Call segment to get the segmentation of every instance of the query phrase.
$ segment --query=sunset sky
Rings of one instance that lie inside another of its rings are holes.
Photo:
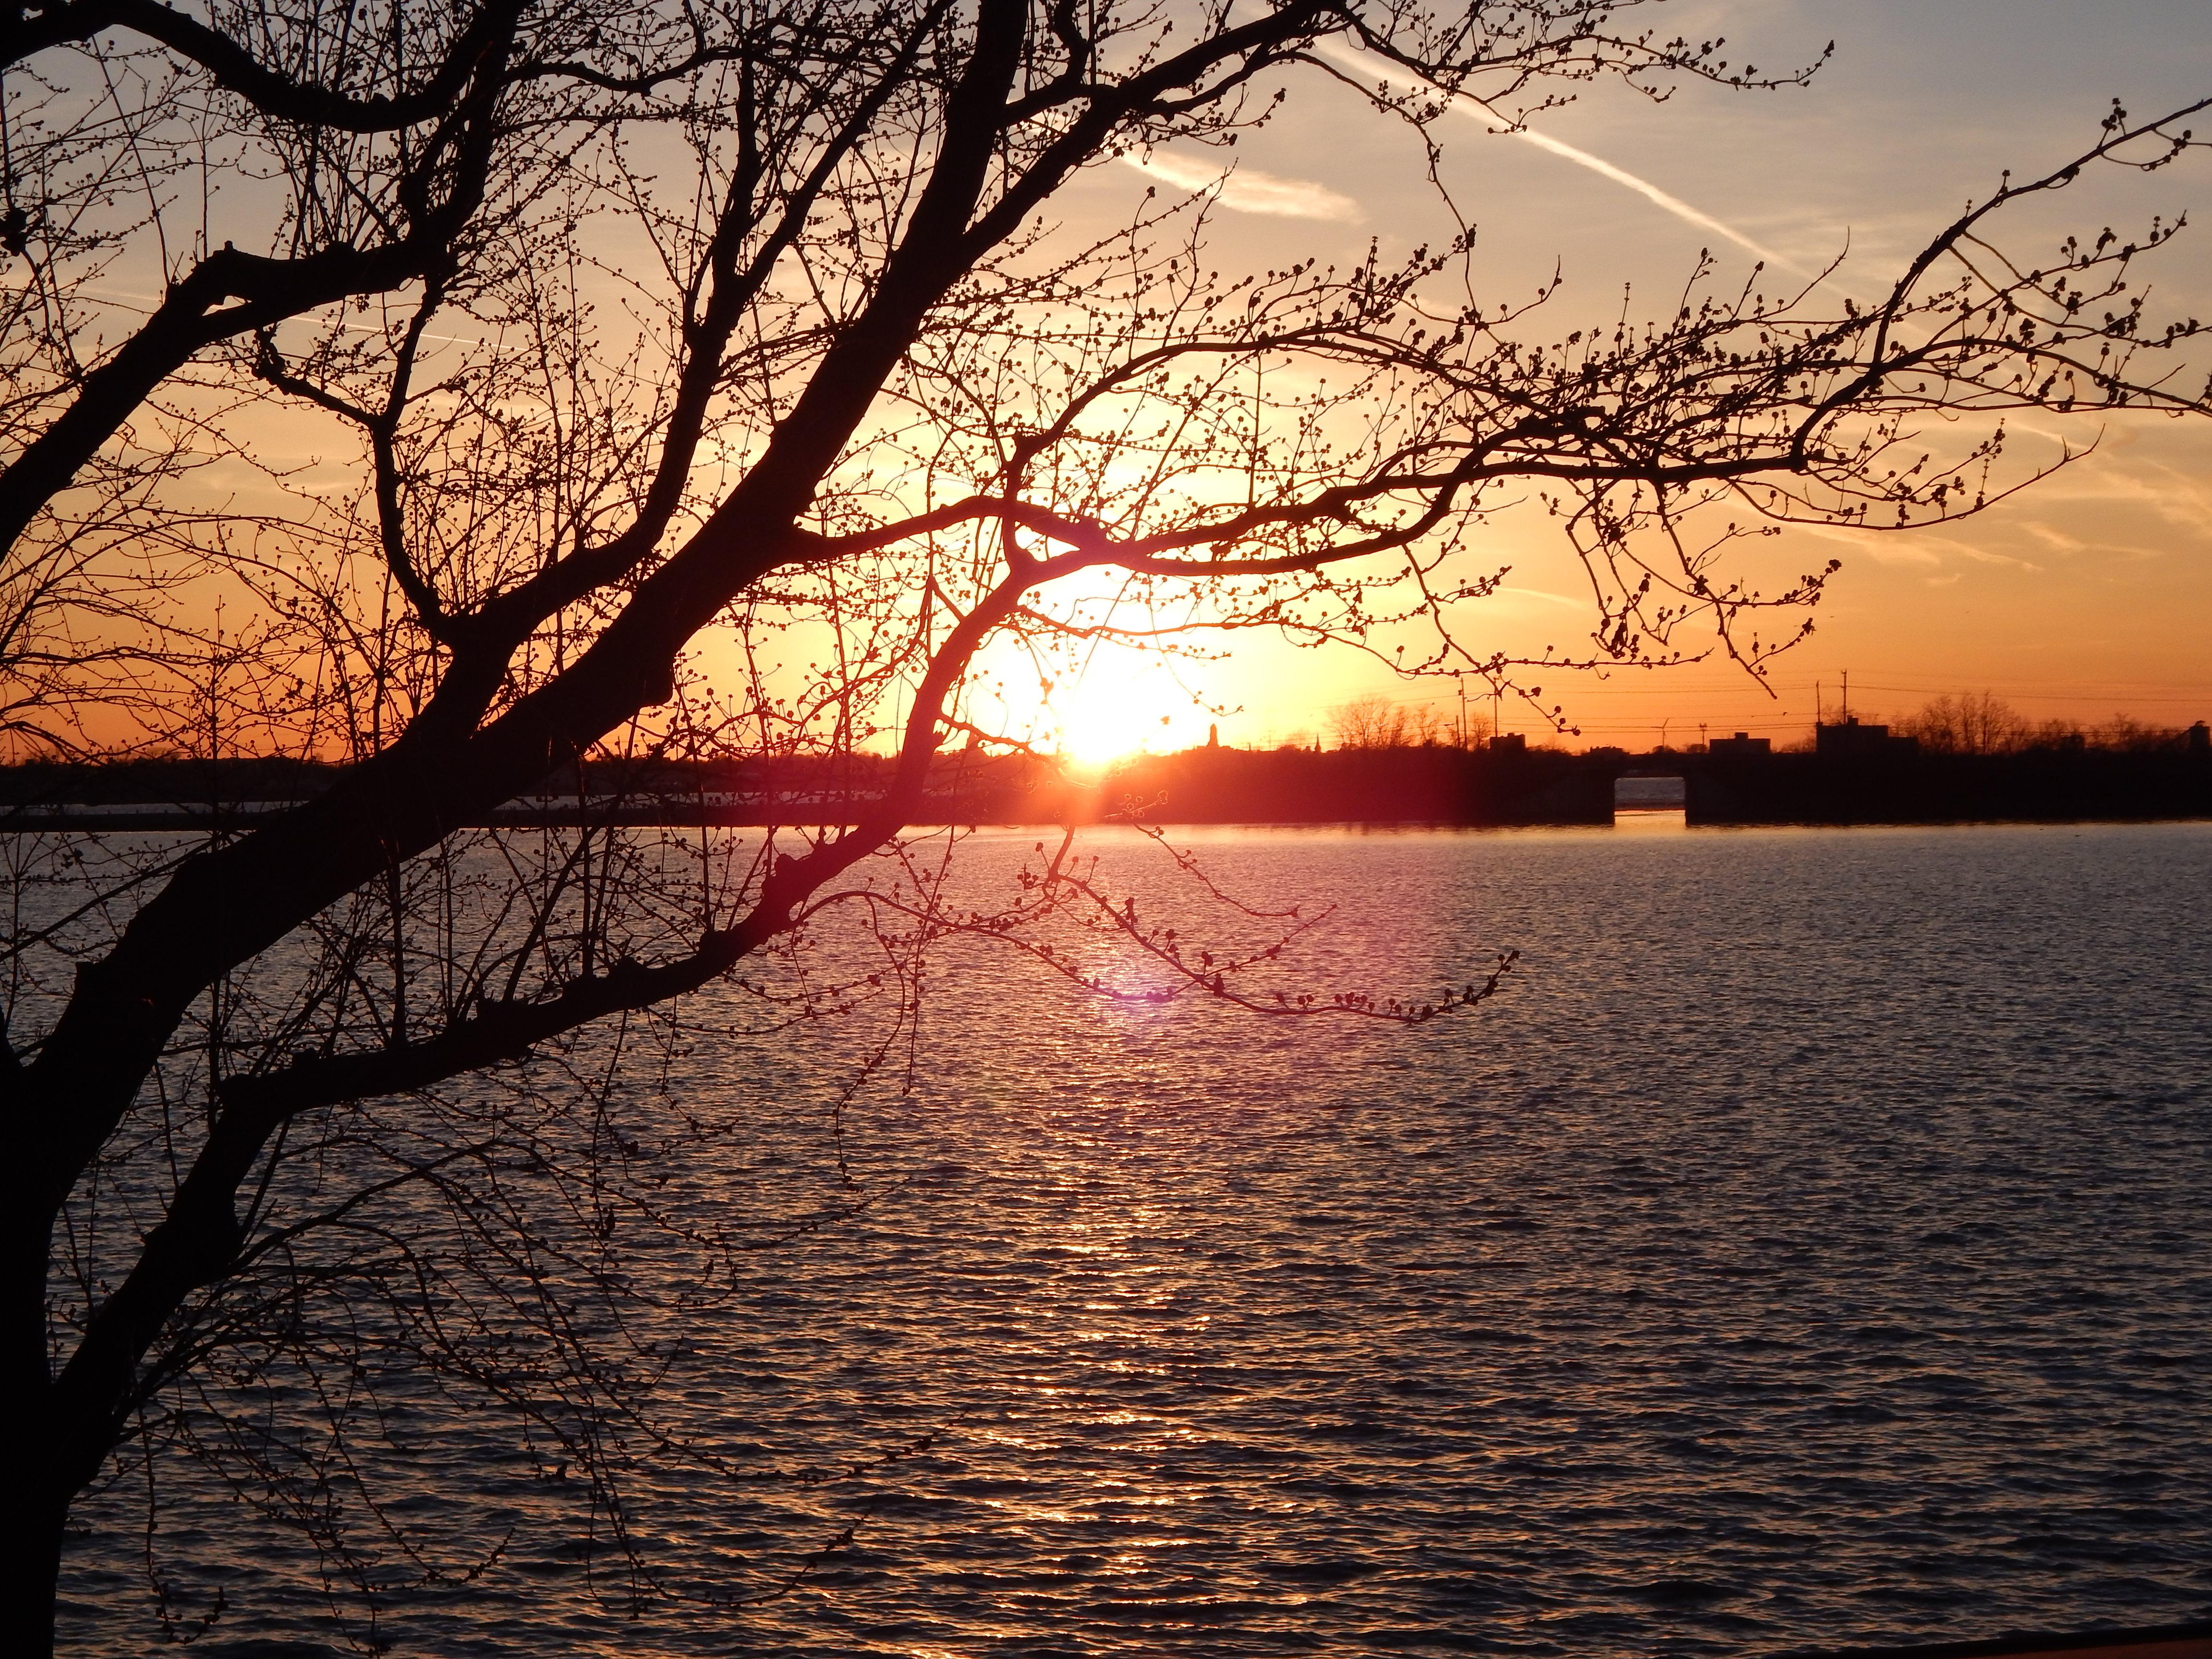
[[[1527,330],[1545,340],[1618,318],[1668,317],[1703,248],[1718,262],[1711,290],[1732,295],[1765,258],[1759,289],[1779,295],[1837,265],[1818,303],[1877,295],[1968,200],[1987,200],[2008,168],[2035,177],[2087,149],[2115,97],[2144,119],[2212,93],[2212,29],[2203,0],[1672,0],[1626,14],[1629,26],[1728,43],[1722,56],[1776,74],[1836,52],[1808,86],[1752,93],[1685,82],[1663,105],[1605,82],[1511,133],[1471,110],[1441,122],[1442,178],[1459,213],[1475,226],[1474,297],[1526,304],[1556,272],[1562,286]],[[1683,744],[1741,729],[1785,741],[1808,735],[1817,699],[1869,718],[1904,714],[1940,693],[1992,690],[2031,719],[2100,722],[2118,714],[2173,727],[2212,714],[2212,420],[2039,416],[2012,424],[2014,466],[2071,448],[2095,453],[1975,520],[1899,535],[1802,526],[1759,547],[1746,570],[1768,592],[1840,558],[1814,635],[1774,665],[1768,693],[1724,659],[1664,672],[1543,676],[1544,704],[1559,704],[1571,745]],[[1146,192],[1218,189],[1212,252],[1223,272],[1358,261],[1375,241],[1385,267],[1455,234],[1414,134],[1319,71],[1303,73],[1279,117],[1228,151],[1180,145],[1085,171],[1052,204],[1070,247],[1127,228]],[[1332,711],[1365,694],[1457,714],[1451,682],[1396,680],[1375,657],[1244,632],[1210,664],[1100,648],[1082,677],[1059,673],[1048,710],[1008,653],[1008,705],[968,710],[990,730],[1097,757],[1134,748],[1182,749],[1206,738],[1248,746],[1328,735]],[[1586,653],[1595,612],[1586,580],[1555,526],[1534,507],[1491,520],[1467,550],[1463,576],[1511,567],[1498,593],[1453,616],[1454,632],[1475,656]],[[2033,263],[2066,237],[2212,210],[2212,156],[2198,154],[2148,177],[2109,167],[2016,214],[2003,245]],[[319,410],[290,405],[247,434],[295,487],[356,485],[359,435]],[[2212,316],[2211,214],[2137,265],[2154,316]],[[143,315],[160,287],[151,243],[87,294],[125,319]],[[236,507],[283,511],[265,478],[218,455],[195,478]],[[591,253],[617,271],[648,255],[600,228]],[[743,653],[727,641],[705,649],[707,669],[740,684]],[[1506,703],[1506,730],[1548,736],[1533,713]],[[2190,388],[2212,369],[2212,346],[2199,346]],[[233,216],[258,199],[236,179]]]
[[[1727,0],[1667,6],[1656,20],[1669,33],[1729,38],[1729,56],[1771,70],[1837,52],[1808,88],[1749,94],[1691,85],[1659,107],[1613,86],[1532,121],[1536,141],[1492,133],[1473,117],[1447,127],[1446,182],[1479,232],[1479,276],[1502,296],[1531,292],[1558,260],[1566,287],[1551,307],[1560,331],[1617,310],[1623,283],[1634,283],[1637,314],[1665,311],[1702,246],[1712,248],[1732,289],[1763,249],[1780,271],[1811,273],[1845,252],[1838,291],[1872,294],[1966,201],[1991,194],[2003,169],[2042,172],[2087,147],[2115,96],[2138,117],[2165,112],[2212,88],[2212,33],[2202,0]],[[2184,724],[2212,713],[2212,422],[2088,418],[2023,428],[2017,453],[2063,441],[2098,453],[1976,521],[1901,536],[1796,529],[1767,551],[1778,572],[1844,561],[1814,636],[1777,667],[1771,699],[1727,665],[1546,685],[1588,743],[1697,742],[1699,725],[1784,738],[1806,734],[1818,685],[1832,707],[1849,671],[1853,712],[1878,719],[1959,689],[1993,690],[2032,717]],[[1216,235],[1223,265],[1355,256],[1376,237],[1387,258],[1449,232],[1409,135],[1359,113],[1352,95],[1310,77],[1282,118],[1241,145]],[[1327,730],[1329,708],[1363,691],[1456,708],[1449,687],[1405,684],[1352,653],[1310,654],[1245,635],[1229,664],[1175,670],[1102,660],[1066,715],[1077,746],[1177,748],[1202,739],[1217,703],[1223,741],[1246,744]],[[1487,562],[1513,564],[1505,590],[1470,618],[1469,640],[1524,651],[1586,640],[1591,609],[1563,545],[1534,522],[1499,525]],[[2198,158],[2147,177],[2108,171],[2016,225],[2010,246],[2034,258],[2066,234],[2212,208],[2212,167]],[[1060,200],[1071,228],[1125,217],[1135,191],[1205,183],[1217,156],[1201,150],[1095,172]],[[2212,314],[2212,223],[2141,270],[2155,283],[2154,311]]]

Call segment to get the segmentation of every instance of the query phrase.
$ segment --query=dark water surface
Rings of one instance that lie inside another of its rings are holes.
[[[948,956],[908,1097],[864,1097],[846,1122],[856,1175],[918,1178],[845,1225],[775,1251],[669,1387],[674,1411],[769,1460],[885,1451],[934,1431],[926,1450],[775,1516],[672,1469],[635,1523],[714,1530],[733,1564],[776,1528],[859,1530],[780,1600],[722,1613],[624,1607],[618,1573],[586,1577],[577,1549],[520,1543],[471,1583],[396,1596],[374,1635],[403,1654],[893,1655],[1741,1654],[2212,1615],[2212,825],[1821,831],[1201,832],[1182,839],[1241,890],[1340,904],[1291,970],[1320,988],[1432,994],[1510,945],[1523,963],[1497,1001],[1425,1029],[1256,1018],[1204,1004],[1129,1009],[1075,998],[997,951]],[[344,1650],[327,1601],[283,1541],[240,1531],[229,1611],[200,1650],[273,1656]],[[679,1089],[764,1097],[759,1167],[820,1164],[824,1091],[804,1045],[695,1051]],[[123,1510],[71,1553],[78,1650],[120,1655],[149,1646],[146,1586]],[[414,1430],[425,1513],[476,1502],[498,1524],[497,1424],[428,1420]],[[230,1547],[221,1517],[178,1516],[181,1553]],[[1011,834],[970,845],[983,872],[1029,848]],[[1108,833],[1095,844],[1137,872],[1142,848]]]

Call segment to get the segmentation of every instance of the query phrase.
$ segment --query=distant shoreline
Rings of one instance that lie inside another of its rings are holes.
[[[1616,811],[1680,805],[1692,825],[2140,822],[2212,819],[2212,750],[2195,744],[2148,750],[2034,749],[2002,755],[1929,754],[1906,744],[1858,742],[1856,727],[1826,727],[1848,738],[1812,752],[1773,754],[1759,745],[1715,744],[1708,751],[1567,752],[1501,744],[1474,750],[1433,744],[1362,749],[1248,750],[1212,747],[1131,758],[1088,779],[1039,757],[957,752],[938,757],[912,819],[918,823],[1054,826],[1125,820],[1176,825],[1418,824],[1468,827],[1611,823]],[[854,823],[882,793],[890,769],[884,757],[848,754],[726,763],[595,761],[454,827],[526,829],[594,827],[742,828]],[[265,759],[0,767],[0,830],[18,833],[245,830],[311,804],[343,775],[335,766]]]

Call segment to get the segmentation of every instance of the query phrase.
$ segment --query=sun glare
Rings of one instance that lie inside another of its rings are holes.
[[[1094,649],[1085,662],[1042,666],[1012,648],[987,649],[963,696],[961,715],[981,729],[1058,756],[1076,768],[1094,771],[1133,754],[1176,751],[1206,743],[1209,726],[1221,718],[1187,674],[1170,671],[1157,657],[1109,645]]]
[[[1142,750],[1158,750],[1188,747],[1193,740],[1189,729],[1197,715],[1186,701],[1180,710],[1164,708],[1140,686],[1100,677],[1085,682],[1060,710],[1060,751],[1080,766],[1097,768]],[[1204,741],[1202,730],[1195,740]]]

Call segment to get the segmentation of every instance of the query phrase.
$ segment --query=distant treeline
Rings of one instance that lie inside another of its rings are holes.
[[[1799,752],[1746,757],[1690,757],[1683,766],[1686,815],[1691,823],[1925,823],[2196,818],[2212,817],[2212,752],[2184,743],[2136,750],[2061,745],[1979,754],[1932,752],[1910,745],[1832,754]]]
[[[2058,719],[2034,721],[1990,691],[1942,695],[1890,722],[1893,732],[1917,739],[1923,750],[1937,755],[2005,755],[2042,750],[2140,754],[2188,750],[2194,728],[2151,726],[2123,714],[2115,714],[2109,720],[2090,726]]]
[[[1095,775],[1037,757],[954,750],[933,763],[917,823],[1090,823],[1124,817],[1175,823],[1429,823],[1470,825],[1610,822],[1617,780],[1628,774],[1682,775],[1688,818],[1697,823],[1889,823],[2212,817],[2212,737],[2203,725],[2167,732],[2121,721],[2099,731],[2016,732],[1982,708],[1947,738],[1929,721],[1896,742],[1878,727],[1824,728],[1853,740],[1826,753],[1528,750],[1512,738],[1480,748],[1389,741],[1254,750],[1212,746],[1129,759]],[[738,759],[597,758],[562,768],[491,816],[495,823],[834,824],[854,822],[889,786],[892,761],[870,753]],[[130,760],[94,764],[28,763],[0,768],[0,827],[141,828],[241,822],[327,789],[341,771],[336,765],[274,758]]]
[[[1185,823],[1381,821],[1458,823],[1602,822],[1611,815],[1613,768],[1559,752],[1472,751],[1431,744],[1244,750],[1210,746],[1172,755],[1134,757],[1098,775],[1068,769],[1046,757],[965,750],[942,755],[932,764],[921,820],[962,823],[1093,823],[1130,815]],[[892,763],[880,755],[837,754],[720,761],[598,758],[558,771],[495,815],[498,822],[526,823],[595,820],[744,824],[848,822],[886,788]],[[137,823],[251,815],[322,793],[340,773],[335,765],[267,759],[135,760],[101,764],[32,763],[0,768],[0,807],[19,825],[60,817]]]
[[[77,762],[34,761],[0,766],[0,803],[9,805],[229,804],[300,799],[321,793],[341,771],[337,765],[277,757],[226,758],[138,757]]]

